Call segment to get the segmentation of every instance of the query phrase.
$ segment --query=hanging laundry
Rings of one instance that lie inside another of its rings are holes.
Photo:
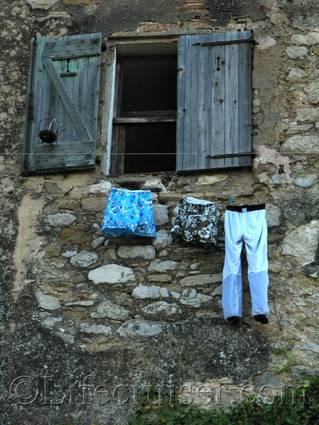
[[[227,206],[225,214],[224,224],[225,232],[225,258],[223,272],[222,301],[223,310],[225,319],[235,323],[242,315],[242,284],[241,261],[241,254],[243,242],[245,243],[246,253],[248,264],[248,276],[252,305],[252,314],[256,320],[262,323],[268,323],[267,315],[269,311],[267,294],[269,281],[268,272],[267,241],[267,227],[264,204],[256,204],[258,205]]]
[[[217,227],[218,221],[217,208],[215,203],[205,200],[199,199],[192,197],[184,197],[180,203],[178,213],[171,231],[172,237],[176,239],[180,238],[186,242],[192,244],[197,244],[207,246],[217,245]]]
[[[102,232],[107,236],[116,237],[120,237],[130,235],[149,237],[156,237],[156,230],[154,214],[152,202],[152,195],[151,191],[141,190],[131,190],[115,188],[112,188],[108,200],[101,228]]]

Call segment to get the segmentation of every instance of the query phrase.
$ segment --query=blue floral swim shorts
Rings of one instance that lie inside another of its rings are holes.
[[[108,200],[101,228],[102,232],[107,236],[116,237],[120,237],[130,235],[134,235],[146,237],[156,237],[156,230],[152,200],[152,195],[151,191],[135,190],[112,188]]]

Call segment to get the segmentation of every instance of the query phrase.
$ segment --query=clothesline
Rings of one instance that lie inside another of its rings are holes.
[[[193,152],[140,152],[135,153],[118,152],[110,154],[113,156],[124,155],[126,156],[137,155],[196,155],[205,156],[201,153]],[[1,153],[0,151],[0,155],[3,156],[12,158],[12,156],[23,156],[30,155],[35,156],[44,155],[48,156],[48,151],[42,153],[38,152],[31,153],[31,152],[9,154],[5,152]],[[283,155],[292,156],[301,156],[318,157],[318,153],[300,153],[302,152],[294,153],[279,151],[276,152]],[[225,157],[229,155],[233,157],[238,156],[262,156],[257,153],[239,153],[237,154],[219,154],[213,155],[214,157],[221,156]],[[77,155],[87,155],[87,152],[81,153],[76,153],[73,151],[64,151],[63,156],[68,154]]]

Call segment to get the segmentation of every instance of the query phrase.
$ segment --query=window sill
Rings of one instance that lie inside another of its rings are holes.
[[[113,124],[130,124],[155,123],[159,123],[176,122],[176,118],[175,116],[167,117],[169,116],[162,117],[155,116],[153,117],[115,117],[113,120]]]

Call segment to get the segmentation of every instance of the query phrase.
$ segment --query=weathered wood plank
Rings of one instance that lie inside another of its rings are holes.
[[[36,153],[36,145],[39,140],[38,136],[39,128],[39,122],[41,118],[42,105],[41,101],[43,97],[42,81],[41,77],[43,74],[43,64],[41,58],[45,42],[41,36],[40,38],[36,38],[35,51],[35,55],[34,68],[32,88],[33,94],[33,119],[30,123],[31,128],[30,135],[30,152],[29,171],[31,172],[35,171],[36,167],[35,163]]]
[[[110,174],[113,176],[125,173],[124,172],[125,162],[125,146],[126,126],[115,126],[113,133],[113,139],[114,143],[112,143],[111,159],[110,170]]]
[[[210,89],[211,81],[211,64],[209,58],[209,49],[196,49],[199,55],[198,82],[199,87],[198,92],[197,118],[198,122],[198,153],[196,159],[198,169],[205,169],[210,167],[210,161],[207,157],[210,153],[210,136],[209,132],[211,112],[212,92]]]
[[[50,77],[61,99],[71,120],[77,131],[79,136],[84,140],[91,140],[92,138],[88,130],[84,124],[79,113],[73,104],[66,89],[65,85],[61,79],[54,66],[52,60],[44,60],[44,66]]]
[[[243,57],[251,48],[251,31],[234,31],[224,33],[218,32],[211,34],[181,37],[179,42],[178,59],[179,65],[177,131],[177,171],[215,168],[234,167],[246,165],[252,160],[248,157],[230,155],[234,153],[251,151],[251,142],[247,133],[247,128],[251,122],[250,111],[251,87],[251,64],[245,59],[246,66],[242,65]]]
[[[43,52],[43,58],[49,58],[53,60],[73,59],[92,56],[99,56],[101,53],[101,34],[87,34],[85,35],[72,36],[60,37],[55,37],[47,40]]]
[[[251,88],[252,84],[252,48],[251,44],[243,44],[238,46],[239,63],[238,74],[239,81],[238,88],[239,86],[238,97],[239,101],[238,105],[239,111],[238,120],[239,124],[238,129],[238,134],[239,152],[248,152],[252,150],[252,92]],[[239,166],[250,166],[252,162],[252,157],[241,157],[238,161]]]
[[[116,47],[109,47],[106,53],[106,66],[102,88],[104,91],[103,95],[104,105],[104,112],[102,118],[102,126],[101,128],[103,153],[102,158],[102,170],[104,174],[108,175],[112,173],[111,166],[112,133],[113,127],[113,118],[115,114],[115,97],[116,75]]]
[[[186,74],[185,76],[186,66],[186,37],[182,35],[179,39],[178,46],[177,71],[177,118],[176,141],[176,169],[179,171],[184,169],[184,146],[185,124],[185,98],[186,94],[185,89],[185,82]]]
[[[212,155],[216,154],[221,154],[225,152],[225,64],[225,46],[221,45],[215,47],[210,49],[211,53],[212,73],[213,78],[212,89],[212,103],[211,126],[211,149]],[[212,160],[211,167],[214,168],[223,168],[225,164],[225,160],[223,159]],[[220,41],[225,39],[224,33],[217,33],[213,37],[214,41]],[[197,47],[202,49],[206,49],[206,47]]]
[[[186,86],[186,90],[192,100],[188,105],[187,110],[188,113],[187,120],[189,124],[188,129],[188,137],[184,140],[186,141],[185,148],[187,165],[189,169],[195,169],[199,168],[198,160],[200,159],[200,148],[198,142],[198,116],[199,86],[200,81],[199,74],[199,49],[190,47],[188,50],[189,63],[190,69],[190,77],[188,81],[190,83]],[[191,46],[192,41],[189,38],[188,43]],[[196,41],[199,37],[194,36]]]
[[[30,145],[30,154],[26,166],[30,172],[38,172],[71,168],[85,168],[94,166],[97,132],[97,120],[99,92],[100,57],[90,55],[75,59],[74,55],[68,58],[53,61],[46,58],[43,52],[54,39],[55,49],[62,48],[66,44],[72,45],[81,43],[101,48],[101,34],[92,36],[88,35],[69,36],[50,39],[45,37],[38,38],[34,66],[36,75],[32,82],[33,92],[37,94],[34,103],[36,107],[33,121],[30,125],[26,147]],[[49,120],[54,118],[63,123],[64,133],[51,145],[42,143],[38,136],[40,121],[44,119]],[[88,75],[91,83],[87,84]],[[69,76],[66,78],[61,76],[60,74]],[[86,143],[89,139],[91,143]]]
[[[231,154],[239,151],[238,134],[238,82],[238,44],[229,44],[225,46],[225,154]],[[225,157],[225,167],[229,167],[238,166],[238,157],[232,157],[228,159]],[[226,34],[226,41],[229,41],[229,35]],[[239,31],[237,35],[238,37]]]
[[[148,116],[150,117],[116,117],[113,119],[113,123],[116,124],[125,124],[146,123],[159,123],[172,122],[176,122],[176,117],[161,117],[163,116],[158,117],[154,117]]]

